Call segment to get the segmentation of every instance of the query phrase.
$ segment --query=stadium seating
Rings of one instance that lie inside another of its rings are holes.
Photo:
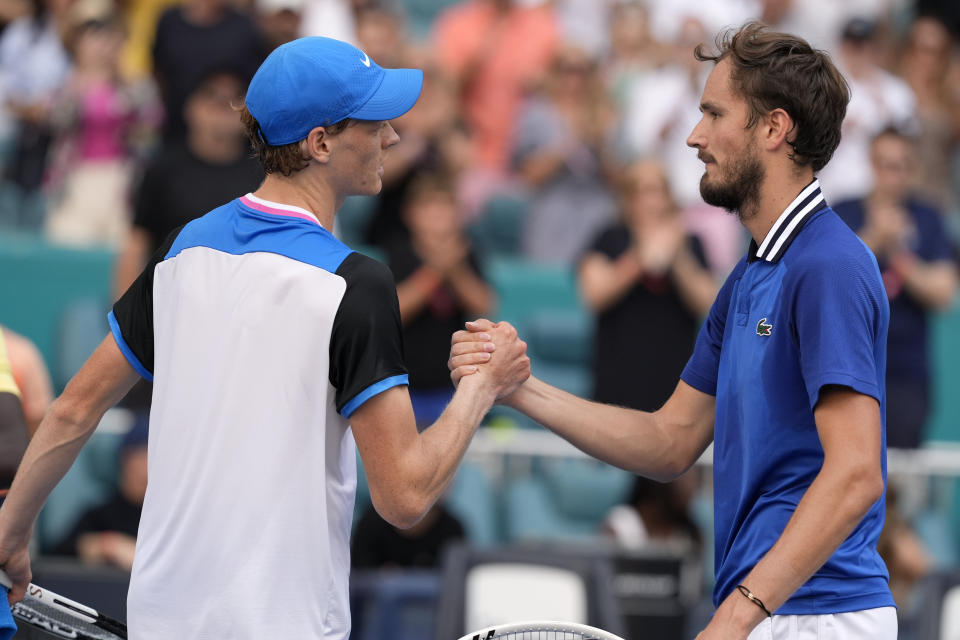
[[[952,570],[936,573],[925,578],[918,589],[917,598],[919,605],[915,618],[916,626],[915,640],[949,640],[960,637],[960,572]]]
[[[50,370],[59,371],[57,350],[61,340],[60,334],[65,311],[79,301],[89,301],[93,304],[99,304],[104,318],[109,308],[111,293],[111,270],[115,254],[106,250],[80,250],[54,246],[33,235],[6,233],[0,235],[0,281],[0,323],[30,338],[37,346]],[[55,384],[63,383],[59,374]]]

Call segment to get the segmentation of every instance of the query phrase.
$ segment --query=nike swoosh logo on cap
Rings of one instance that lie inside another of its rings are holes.
[[[365,66],[369,68],[371,63],[369,58],[367,54],[365,52],[364,54],[364,59],[360,61],[365,65]]]

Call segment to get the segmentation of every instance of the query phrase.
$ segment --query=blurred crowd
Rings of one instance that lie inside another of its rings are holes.
[[[384,188],[359,221],[341,215],[339,232],[380,254],[396,275],[417,422],[430,425],[452,394],[445,366],[449,335],[471,317],[496,314],[496,293],[483,274],[491,250],[471,231],[491,223],[515,231],[515,258],[574,270],[584,306],[595,316],[594,397],[652,411],[671,393],[719,284],[743,254],[748,240],[735,217],[702,203],[698,187],[703,165],[684,141],[700,117],[699,96],[710,66],[694,59],[693,47],[753,18],[804,37],[832,55],[852,89],[841,144],[820,177],[825,197],[877,255],[891,303],[888,442],[896,447],[919,447],[929,406],[928,314],[953,306],[957,283],[955,242],[960,236],[960,15],[957,2],[910,0],[668,0],[0,0],[0,229],[42,234],[54,244],[115,249],[114,295],[123,292],[171,230],[258,186],[263,172],[250,155],[237,111],[250,78],[271,49],[298,36],[329,36],[353,42],[382,66],[423,68],[424,93],[414,109],[394,123],[401,138],[385,165]],[[609,515],[602,529],[629,546],[658,537],[699,546],[701,535],[684,511],[692,489],[684,485],[667,491],[639,480],[622,509]],[[129,476],[107,509],[127,537],[93,538],[76,529],[60,548],[128,566],[131,505],[142,499],[139,438],[124,447]],[[403,562],[380,555],[395,543],[411,563],[433,562],[437,544],[417,545],[367,514],[354,556],[366,566]],[[895,516],[884,548],[899,576],[922,574],[930,563],[903,520]],[[464,531],[446,511],[436,511],[422,525],[425,537],[458,538]]]

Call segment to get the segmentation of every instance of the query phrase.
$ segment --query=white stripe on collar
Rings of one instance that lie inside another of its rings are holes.
[[[320,224],[319,220],[315,214],[303,208],[292,205],[283,204],[267,200],[256,196],[252,193],[247,193],[245,197],[254,202],[263,206],[271,208],[303,214],[314,220],[319,224]]]
[[[824,202],[818,179],[814,178],[786,208],[774,223],[756,252],[754,257],[771,262],[777,261],[782,253],[792,240],[801,224],[811,212],[821,207]]]

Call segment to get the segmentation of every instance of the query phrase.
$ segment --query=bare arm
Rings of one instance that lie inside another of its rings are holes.
[[[93,431],[106,410],[119,401],[139,377],[121,353],[112,336],[107,336],[53,404],[41,423],[24,456],[9,494],[0,511],[0,566],[4,566],[14,583],[10,596],[13,601],[20,599],[30,578],[27,546],[36,517],[49,494],[75,460],[81,448]]]
[[[603,312],[621,299],[639,279],[643,271],[642,265],[635,250],[629,249],[613,261],[601,253],[590,253],[581,261],[578,272],[578,283],[581,296],[589,308],[596,313]]]
[[[859,523],[883,492],[880,409],[876,400],[845,387],[834,387],[824,390],[814,412],[818,432],[824,452],[823,466],[801,500],[778,541],[742,582],[772,611],[778,608],[824,564]],[[744,639],[765,616],[760,608],[736,591],[727,596],[716,612],[713,620],[699,638]]]
[[[532,377],[519,390],[509,397],[505,403],[519,410],[595,458],[637,474],[663,481],[674,479],[690,468],[712,441],[713,433],[715,398],[699,391],[681,381],[668,401],[660,410],[650,413],[588,401],[563,391]]]
[[[713,439],[715,398],[699,391],[681,381],[670,398],[660,410],[650,413],[587,401],[531,377],[503,402],[521,411],[595,458],[638,474],[664,481],[678,477],[694,463]],[[489,321],[481,320],[467,325],[477,331],[459,331],[454,336],[449,364],[455,384],[482,356],[483,332],[489,333]]]
[[[403,281],[397,284],[397,294],[401,318],[404,325],[408,324],[412,319],[418,315],[434,292],[443,282],[437,271],[428,265],[423,265]]]
[[[428,511],[450,481],[477,427],[498,396],[510,392],[529,375],[529,361],[525,355],[526,345],[518,339],[512,327],[505,325],[490,330],[498,339],[496,353],[487,351],[477,374],[466,376],[446,410],[432,426],[418,434],[406,387],[394,387],[368,400],[351,417],[352,428],[368,479],[374,506],[384,519],[399,528],[410,528]]]
[[[703,318],[708,312],[717,295],[718,289],[717,283],[709,270],[701,266],[693,254],[686,246],[682,246],[679,250],[672,265],[673,278],[681,298],[692,314]]]
[[[30,437],[35,433],[41,421],[53,400],[52,382],[42,356],[36,346],[27,338],[4,327],[3,336],[6,341],[9,360],[20,389],[23,412]]]
[[[901,254],[891,259],[891,265],[904,279],[904,285],[907,292],[924,307],[935,310],[944,310],[950,308],[955,301],[958,283],[958,276],[956,268],[952,262],[946,261],[925,262],[909,254]]]
[[[467,260],[463,260],[452,268],[448,275],[448,281],[456,297],[467,313],[472,316],[482,316],[490,313],[495,305],[496,297],[492,289],[472,268]]]

